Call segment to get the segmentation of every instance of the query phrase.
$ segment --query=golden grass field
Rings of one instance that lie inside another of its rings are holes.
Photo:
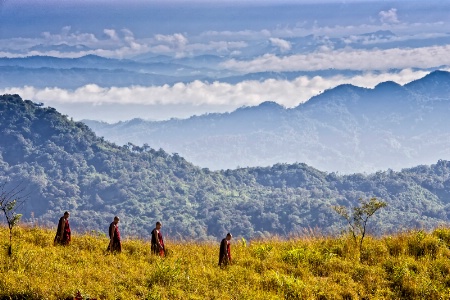
[[[438,228],[431,232],[415,231],[377,238],[369,237],[365,238],[361,254],[350,236],[326,237],[311,234],[300,238],[247,241],[236,238],[232,240],[232,252],[234,264],[223,269],[217,266],[219,243],[188,243],[165,241],[170,254],[164,259],[150,255],[150,242],[135,239],[123,240],[123,253],[114,255],[104,253],[109,240],[105,237],[94,233],[79,235],[73,233],[72,244],[66,247],[53,245],[54,230],[21,226],[14,229],[13,254],[8,258],[8,229],[0,226],[0,299],[70,299],[79,290],[85,299],[93,298],[100,299],[426,299],[450,299],[450,228]]]

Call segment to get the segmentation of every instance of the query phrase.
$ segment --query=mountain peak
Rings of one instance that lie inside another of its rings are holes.
[[[77,59],[91,61],[100,61],[111,60],[111,59],[97,55],[93,54],[87,54],[89,55],[82,56]]]
[[[262,109],[284,109],[284,106],[281,105],[273,101],[267,101],[260,103],[257,107],[257,108]]]
[[[377,85],[376,85],[374,89],[378,91],[382,90],[383,91],[391,90],[400,88],[402,86],[397,83],[393,81],[385,81],[387,82],[382,82]]]
[[[435,80],[449,80],[450,78],[450,72],[445,71],[441,70],[437,70],[430,72],[430,73],[422,78],[415,80],[408,84],[408,85],[413,84],[418,82],[422,82],[423,83]]]
[[[450,72],[441,70],[435,70],[424,77],[423,79],[429,78],[433,78],[433,79],[437,78],[442,79],[440,78],[446,79],[450,78]]]
[[[132,119],[123,123],[127,124],[125,125],[139,125],[146,122],[146,121],[141,118],[134,118]]]
[[[257,112],[264,111],[274,111],[283,110],[286,108],[285,107],[273,101],[265,101],[256,106],[243,106],[235,110],[235,112],[248,111],[259,111]]]
[[[450,91],[450,72],[439,70],[437,70],[430,73],[424,77],[417,80],[411,82],[405,85],[408,89],[412,90],[425,92],[431,96],[446,96]]]
[[[316,105],[320,105],[330,101],[334,101],[336,99],[348,99],[353,97],[367,90],[368,89],[356,86],[349,84],[342,84],[333,88],[325,90],[324,92],[318,95],[314,96],[307,101],[297,106],[296,109],[301,109],[312,106]]]

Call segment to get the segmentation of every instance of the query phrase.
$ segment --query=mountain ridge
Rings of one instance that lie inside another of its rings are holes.
[[[146,143],[157,148],[161,147],[170,152],[176,152],[197,165],[217,170],[245,166],[260,166],[284,163],[304,162],[330,172],[337,171],[345,173],[364,172],[372,172],[389,168],[400,169],[448,158],[450,154],[442,155],[441,149],[448,149],[450,145],[446,141],[449,134],[446,129],[450,124],[446,115],[450,110],[449,102],[450,98],[450,73],[436,70],[423,78],[402,86],[392,82],[384,82],[371,89],[345,84],[326,91],[293,108],[286,108],[269,102],[253,107],[241,107],[232,112],[207,114],[184,119],[160,121],[141,121],[137,126],[126,122],[97,126],[95,121],[84,120],[96,133],[119,144],[131,143],[141,145]],[[222,157],[218,161],[215,157]]]
[[[388,207],[373,218],[369,231],[382,233],[393,232],[403,228],[431,228],[449,220],[450,161],[441,160],[430,166],[425,165],[397,172],[390,170],[367,175],[363,174],[342,175],[320,171],[304,163],[285,164],[280,163],[267,167],[241,168],[215,171],[195,166],[177,153],[169,154],[163,149],[156,150],[149,145],[137,146],[130,143],[121,147],[97,136],[84,123],[75,122],[52,108],[21,99],[19,95],[2,95],[0,101],[0,180],[13,186],[22,185],[31,193],[22,211],[24,222],[38,223],[45,226],[54,226],[62,212],[67,210],[71,211],[71,224],[74,229],[82,231],[104,231],[114,215],[121,216],[121,229],[124,235],[148,237],[156,220],[164,222],[165,233],[172,238],[187,238],[195,240],[215,240],[229,231],[246,238],[259,238],[275,234],[285,236],[301,232],[307,228],[318,228],[325,234],[339,232],[343,226],[340,218],[332,209],[333,205],[355,206],[359,198],[377,197],[388,203]]]

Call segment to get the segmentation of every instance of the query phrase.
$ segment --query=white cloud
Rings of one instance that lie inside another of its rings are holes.
[[[116,31],[113,29],[104,29],[103,31],[110,39],[115,41],[119,41],[119,38]]]
[[[170,45],[176,49],[182,50],[188,43],[188,40],[184,35],[179,33],[176,33],[172,35],[165,35],[159,34],[155,35],[155,41],[169,45]]]
[[[90,33],[71,32],[71,26],[66,26],[61,29],[60,33],[55,34],[48,32],[43,32],[40,37],[32,38],[17,38],[0,40],[0,45],[6,45],[9,47],[0,47],[0,55],[6,57],[22,57],[34,55],[43,55],[59,57],[72,58],[79,57],[90,54],[94,54],[109,57],[119,58],[128,57],[147,52],[151,49],[147,44],[135,39],[133,32],[127,29],[123,29],[118,32],[114,29],[103,29],[104,37],[101,39]],[[39,51],[35,50],[29,51],[31,47],[39,45],[45,45],[49,47],[53,45],[59,45],[66,44],[70,46],[75,46],[84,45],[80,49],[90,48],[91,50],[84,50],[69,52],[65,51],[63,52],[56,50]]]
[[[390,23],[388,21],[389,11],[385,12],[386,20],[381,23],[377,23],[346,25],[320,26],[316,24],[310,25],[304,22],[291,26],[287,26],[268,29],[258,30],[224,31],[205,31],[198,37],[204,40],[241,40],[248,41],[272,38],[278,38],[282,39],[287,38],[303,37],[311,34],[317,36],[325,35],[331,37],[341,37],[368,33],[383,30],[390,30],[398,34],[405,35],[425,34],[448,33],[450,29],[449,23],[441,21],[426,23],[412,23],[400,22],[397,16],[397,22],[392,22],[396,20],[393,15]]]
[[[251,40],[265,39],[271,36],[271,31],[267,29],[264,29],[259,31],[250,30],[230,31],[206,31],[200,34],[200,38],[205,39],[213,40],[234,39],[242,40],[242,39],[250,41]]]
[[[238,49],[244,48],[249,45],[243,41],[215,41],[205,40],[201,42],[190,43],[187,37],[180,33],[176,33],[171,35],[156,35],[152,38],[148,38],[136,39],[133,32],[128,29],[123,29],[119,31],[112,29],[103,29],[106,39],[98,39],[94,34],[80,33],[70,33],[70,27],[66,27],[61,30],[61,34],[52,34],[48,32],[43,33],[41,38],[27,39],[18,38],[0,41],[0,45],[8,45],[7,48],[0,46],[0,56],[5,57],[24,57],[34,55],[51,56],[63,58],[75,58],[91,54],[114,58],[132,57],[144,53],[148,53],[174,55],[181,57],[201,53],[206,53],[229,54]],[[31,47],[44,44],[49,46],[61,44],[62,43],[74,46],[83,45],[91,49],[70,52],[66,51],[52,50],[29,50]]]
[[[95,45],[99,43],[99,41],[94,34],[90,33],[71,32],[71,26],[67,26],[62,28],[61,33],[53,34],[49,32],[43,32],[41,40],[38,38],[34,39],[36,45],[39,44],[51,45],[55,45],[63,43],[70,45],[84,44],[89,45]]]
[[[435,40],[439,38],[443,39],[450,38],[450,33],[424,33],[409,35],[395,36],[397,35],[383,36],[379,36],[375,33],[369,35],[353,35],[343,38],[342,41],[347,44],[373,45],[389,43],[395,43],[395,42],[399,43],[409,41],[421,41],[426,42],[426,40]],[[445,43],[445,40],[442,41]]]
[[[0,39],[0,50],[5,57],[20,57],[32,55],[53,55],[57,57],[78,57],[88,54],[95,54],[118,58],[129,57],[144,53],[163,54],[181,56],[203,54],[228,54],[237,50],[244,54],[246,47],[263,40],[268,40],[283,51],[288,51],[295,46],[285,39],[287,38],[304,37],[311,34],[316,37],[325,38],[316,42],[325,44],[328,50],[333,48],[332,42],[327,42],[326,38],[350,37],[346,42],[361,43],[368,45],[374,45],[379,42],[400,42],[409,38],[413,39],[421,35],[424,39],[441,34],[448,34],[449,26],[448,22],[422,23],[406,23],[394,22],[398,19],[396,9],[380,12],[380,18],[384,19],[384,23],[379,23],[342,26],[327,26],[309,25],[305,23],[300,23],[293,26],[286,26],[269,29],[228,31],[207,31],[195,36],[186,37],[186,34],[178,33],[165,35],[157,34],[152,37],[135,37],[133,32],[128,29],[117,30],[112,28],[103,29],[103,34],[99,37],[92,33],[75,31],[69,26],[64,27],[58,32],[44,32],[40,35],[32,38],[18,38]],[[29,48],[39,45],[51,46],[65,44],[72,46],[86,46],[80,47],[81,51],[71,53],[54,51],[50,52],[44,51],[30,52]],[[397,37],[383,40],[354,38],[356,35],[380,30],[390,30],[396,33]],[[88,52],[84,51],[86,47],[93,50]]]
[[[448,54],[450,50],[450,45],[436,46],[429,47],[401,49],[397,48],[382,50],[378,49],[370,50],[351,49],[347,48],[336,50],[325,49],[325,51],[305,54],[299,54],[281,57],[271,54],[267,54],[252,60],[246,61],[242,61],[234,59],[229,60],[221,65],[225,68],[245,73],[271,71],[311,71],[332,69],[349,70],[363,70],[361,71],[413,68],[427,68],[438,67],[444,65],[450,65],[450,57]]]
[[[192,53],[195,52],[215,52],[219,54],[229,54],[237,49],[241,49],[247,47],[248,43],[241,41],[236,41],[232,42],[226,41],[211,41],[208,43],[196,43],[190,44],[185,48],[186,52]]]
[[[399,23],[399,20],[397,14],[397,9],[395,8],[391,8],[391,9],[387,11],[383,11],[379,12],[380,21],[383,23],[389,23],[387,24],[395,23]]]
[[[371,88],[381,82],[391,80],[403,84],[424,76],[429,72],[406,69],[397,73],[382,73],[378,74],[368,73],[352,77],[338,76],[327,78],[318,76],[312,77],[301,76],[291,81],[270,79],[263,81],[246,81],[235,84],[217,82],[209,83],[198,81],[186,84],[178,83],[172,86],[167,85],[146,87],[142,86],[120,87],[102,87],[92,84],[81,87],[73,91],[59,88],[52,88],[38,89],[33,87],[11,88],[0,90],[0,94],[19,94],[25,99],[29,99],[37,102],[66,104],[71,103],[76,104],[87,103],[98,105],[118,104],[127,105],[148,105],[159,106],[178,105],[239,107],[245,105],[250,106],[259,104],[265,101],[274,101],[287,107],[294,107],[325,90],[332,88],[338,85],[350,83],[359,86]]]
[[[290,42],[279,38],[271,38],[268,40],[272,43],[271,44],[277,47],[283,52],[285,52],[291,50],[292,46]]]

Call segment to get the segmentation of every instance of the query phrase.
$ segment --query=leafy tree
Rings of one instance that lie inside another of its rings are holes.
[[[359,252],[361,252],[363,241],[366,234],[366,228],[369,218],[374,215],[376,211],[388,205],[385,202],[381,201],[374,197],[371,197],[369,201],[359,198],[360,205],[353,207],[350,212],[345,206],[333,206],[333,209],[346,220],[349,226],[350,233],[352,234],[354,240],[359,246]]]
[[[16,212],[18,209],[24,202],[25,197],[21,196],[24,190],[18,185],[9,190],[6,189],[6,183],[3,183],[0,188],[0,209],[3,213],[5,217],[8,224],[9,230],[9,240],[8,255],[12,255],[12,232],[13,228],[17,225],[23,215]]]

